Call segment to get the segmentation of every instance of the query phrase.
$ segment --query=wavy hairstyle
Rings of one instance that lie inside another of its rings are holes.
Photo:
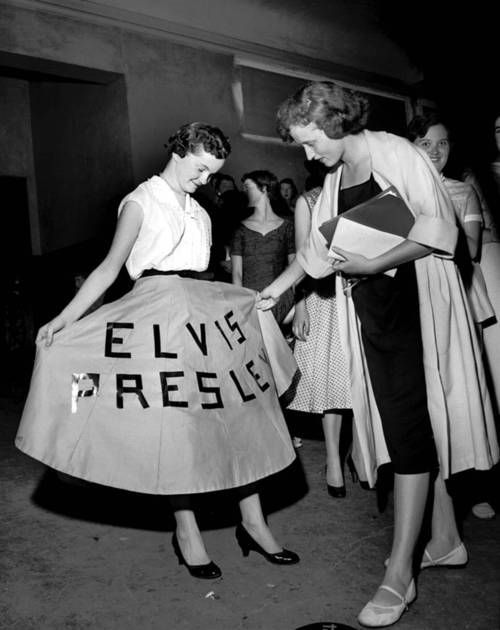
[[[255,170],[244,174],[241,178],[241,181],[250,180],[254,182],[261,191],[266,191],[272,208],[274,212],[281,216],[287,213],[288,207],[280,192],[280,187],[278,178],[272,172],[265,170]]]
[[[277,112],[277,130],[282,139],[287,142],[291,142],[290,127],[295,126],[305,126],[312,122],[328,136],[333,139],[338,139],[348,135],[359,133],[365,128],[369,111],[369,104],[367,99],[359,93],[353,90],[339,86],[333,82],[325,81],[309,82],[282,103]]]
[[[194,153],[201,148],[206,152],[219,159],[226,159],[231,151],[231,147],[227,138],[219,128],[202,122],[193,122],[184,125],[179,128],[175,134],[170,137],[167,144],[165,145],[170,153],[175,153],[181,157],[185,157],[189,153]]]
[[[419,138],[423,138],[431,127],[441,124],[447,131],[449,136],[450,132],[449,126],[437,112],[431,112],[424,115],[417,115],[412,118],[407,127],[407,136],[409,140],[413,142]]]

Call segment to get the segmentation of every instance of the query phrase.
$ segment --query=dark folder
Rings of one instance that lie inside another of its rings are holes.
[[[346,220],[385,233],[406,238],[414,223],[414,216],[395,187],[391,186],[374,197],[327,221],[318,228],[330,246],[331,242],[339,221]]]

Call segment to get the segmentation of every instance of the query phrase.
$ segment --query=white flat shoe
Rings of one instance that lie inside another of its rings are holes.
[[[465,567],[468,561],[468,553],[462,541],[459,545],[447,554],[436,559],[433,559],[427,550],[425,549],[423,558],[420,565],[420,569],[435,567],[461,568]],[[389,563],[390,557],[387,557],[384,561],[384,565],[387,569]]]
[[[358,616],[358,621],[362,626],[369,627],[383,627],[391,625],[397,622],[408,608],[408,606],[416,599],[416,591],[414,579],[412,579],[404,596],[391,587],[384,584],[379,588],[389,592],[401,600],[401,603],[393,605],[383,605],[375,604],[372,600],[367,603]]]
[[[302,439],[299,437],[296,436],[292,437],[292,442],[295,449],[301,448],[303,445]]]
[[[485,502],[480,503],[476,504],[472,507],[472,512],[474,516],[480,519],[492,519],[495,515],[495,511],[489,503]]]
[[[465,566],[468,561],[468,553],[462,541],[459,545],[448,553],[438,558],[433,559],[426,548],[424,554],[420,567],[422,569],[434,567],[439,567],[460,568]]]

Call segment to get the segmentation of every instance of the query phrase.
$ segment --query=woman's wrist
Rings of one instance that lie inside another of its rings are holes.
[[[67,307],[61,311],[57,317],[57,319],[59,319],[63,322],[65,326],[75,322],[80,317],[76,313],[72,311],[70,307]]]
[[[275,280],[271,284],[266,287],[265,291],[267,296],[268,296],[274,299],[274,300],[278,300],[280,297],[282,292],[280,291]]]

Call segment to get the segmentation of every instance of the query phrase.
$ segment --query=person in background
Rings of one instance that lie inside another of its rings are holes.
[[[243,189],[247,196],[250,215],[242,221],[235,231],[230,247],[232,270],[232,280],[234,284],[259,291],[265,287],[285,269],[295,256],[294,227],[290,220],[279,215],[281,207],[278,180],[274,174],[266,170],[256,170],[243,175],[242,180]],[[294,301],[293,289],[289,289],[272,309],[277,321],[281,325],[293,307]]]
[[[217,173],[210,179],[210,185],[214,191],[214,201],[208,206],[212,225],[212,243],[209,267],[212,271],[214,280],[225,282],[232,282],[230,251],[230,245],[234,232],[241,221],[246,215],[247,205],[245,195],[237,188],[233,177],[223,173]],[[200,205],[204,205],[202,200]]]
[[[465,181],[471,184],[479,195],[484,221],[484,228],[482,232],[481,257],[481,265],[490,299],[496,314],[496,321],[483,329],[484,353],[490,379],[490,390],[492,394],[496,415],[497,423],[500,422],[500,231],[499,227],[500,207],[500,113],[497,112],[490,120],[489,129],[488,147],[486,151],[487,159],[481,158],[480,161],[486,161],[486,167],[475,172],[467,168],[465,174]],[[494,517],[495,511],[493,506],[494,500],[482,501],[474,505],[472,509],[473,514],[478,518],[487,519]],[[496,480],[493,476],[488,478],[489,495],[493,498],[498,495],[498,479],[500,472],[496,466]]]
[[[295,256],[294,233],[293,221],[288,218],[285,202],[280,194],[278,180],[274,174],[266,170],[256,170],[243,175],[242,179],[243,189],[247,196],[249,215],[243,220],[235,231],[230,247],[232,278],[234,284],[259,291],[277,276]],[[272,310],[274,315],[288,339],[288,334],[285,329],[289,327],[294,307],[294,296],[293,289],[289,289]],[[295,425],[287,413],[286,419],[294,447],[299,449],[302,445],[302,439],[297,433]]]
[[[342,498],[346,496],[346,490],[340,451],[340,434],[343,417],[350,415],[352,406],[349,376],[340,338],[335,295],[335,287],[330,278],[318,280],[307,278],[296,288],[296,300],[292,329],[295,338],[294,351],[301,377],[296,384],[293,393],[293,398],[288,405],[289,410],[321,415],[326,451],[326,481],[328,494],[334,498]],[[299,196],[295,208],[295,244],[298,252],[308,237],[311,227],[311,217],[316,203],[321,193],[321,186],[317,186]],[[353,478],[356,478],[350,457],[348,460]],[[323,168],[323,177],[327,174]]]
[[[415,116],[408,125],[408,137],[417,146],[424,150],[440,175],[452,201],[461,230],[455,255],[455,259],[461,273],[474,320],[482,344],[484,332],[489,326],[494,325],[495,315],[480,264],[483,226],[483,218],[479,199],[472,185],[469,183],[447,177],[443,173],[449,160],[450,152],[449,129],[438,113],[431,113],[424,116]],[[472,509],[474,514],[484,518],[492,518],[496,513],[488,501],[489,489],[488,477],[490,472],[475,472],[472,493],[475,499]]]
[[[308,239],[290,266],[260,294],[258,308],[270,309],[284,292],[307,274],[319,278],[334,274],[341,335],[349,369],[354,417],[368,481],[373,485],[378,465],[391,461],[394,471],[394,521],[393,542],[382,583],[357,617],[365,627],[380,627],[396,623],[416,597],[413,557],[422,526],[431,478],[435,480],[431,535],[419,567],[464,565],[469,557],[458,531],[452,502],[443,479],[469,468],[488,469],[499,460],[498,444],[474,326],[459,274],[452,258],[458,236],[454,211],[442,182],[427,156],[405,139],[385,132],[371,132],[365,129],[369,103],[358,93],[328,81],[308,83],[281,105],[278,112],[278,128],[282,138],[302,145],[308,159],[317,159],[332,170],[326,178]],[[405,240],[392,249],[371,259],[336,247],[332,257],[320,228],[323,223],[359,204],[369,200],[393,185],[402,197],[401,213],[408,203],[416,219]],[[363,278],[349,289],[346,280]],[[395,269],[394,276],[383,273]]]
[[[289,216],[293,214],[295,210],[295,206],[298,195],[298,191],[293,179],[289,178],[285,178],[280,181],[280,191],[281,197],[285,200]]]
[[[469,170],[465,175],[466,182],[472,184],[478,194],[484,218],[484,228],[482,234],[482,246],[481,265],[493,306],[497,315],[497,324],[484,329],[484,338],[485,352],[491,377],[491,383],[497,407],[496,411],[500,416],[500,231],[499,227],[500,207],[500,114],[493,119],[490,132],[493,139],[492,160],[489,164],[488,172],[477,174]]]
[[[234,179],[231,175],[224,173],[218,173],[214,174],[213,179],[213,184],[215,192],[217,203],[220,198],[225,192],[229,191],[233,191],[238,190]]]
[[[197,494],[231,488],[238,498],[242,519],[235,534],[245,556],[252,549],[274,564],[295,564],[300,558],[277,543],[263,516],[256,481],[290,465],[295,455],[267,365],[257,359],[264,343],[251,291],[197,279],[208,263],[210,251],[210,217],[191,195],[222,167],[231,147],[219,128],[196,121],[182,126],[168,141],[170,156],[164,170],[143,183],[121,201],[115,237],[104,260],[90,273],[66,308],[37,332],[37,357],[30,390],[16,438],[17,448],[59,471],[84,480],[132,491],[168,496],[177,522],[172,542],[176,556],[194,578],[211,579],[221,577],[221,569],[209,558],[194,513]],[[135,284],[133,291],[81,318],[112,283],[124,263]],[[278,329],[274,339],[288,349]],[[250,365],[247,376],[241,373],[242,365]],[[246,393],[239,382],[245,377]]]
[[[444,172],[450,156],[450,144],[449,129],[436,112],[423,116],[415,116],[408,125],[408,137],[418,147],[424,150],[440,175],[453,203],[460,230],[455,256],[468,296],[471,309],[481,340],[483,335],[483,326],[491,322],[495,315],[489,296],[479,261],[481,256],[481,239],[483,228],[483,219],[479,199],[472,185],[446,176]]]

